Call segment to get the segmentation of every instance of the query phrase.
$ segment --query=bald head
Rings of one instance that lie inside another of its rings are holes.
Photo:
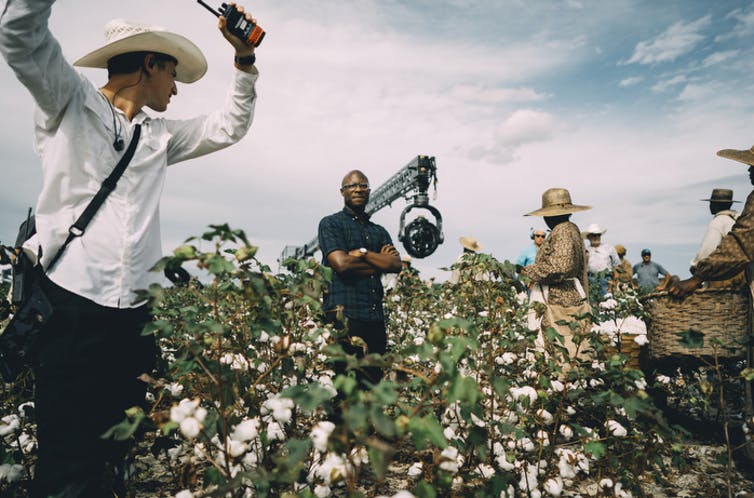
[[[370,190],[368,179],[364,173],[359,170],[352,170],[343,177],[340,190],[343,197],[345,205],[354,211],[359,213],[363,212],[369,200]]]
[[[355,183],[368,183],[368,179],[362,171],[358,170],[352,170],[347,173],[343,178],[341,184],[341,188],[347,185]]]

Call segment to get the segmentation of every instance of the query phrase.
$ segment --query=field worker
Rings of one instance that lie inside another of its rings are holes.
[[[457,258],[455,263],[459,263],[471,255],[477,254],[482,251],[482,246],[479,241],[471,237],[463,236],[458,239],[462,247],[462,252]],[[458,267],[452,270],[450,278],[447,280],[452,284],[458,284],[461,279],[461,271]],[[475,279],[480,280],[485,279],[484,275],[480,274],[475,277]]]
[[[733,226],[738,216],[738,212],[732,209],[732,204],[740,201],[733,200],[733,191],[729,189],[714,188],[709,199],[701,199],[709,203],[709,209],[713,217],[708,225],[699,249],[697,253],[690,264],[692,274],[694,269],[699,261],[705,258],[715,250],[725,236]],[[745,284],[745,276],[743,272],[730,279],[710,283],[710,287],[726,287]]]
[[[516,265],[523,267],[534,263],[538,251],[545,239],[547,234],[545,230],[541,229],[532,229],[530,232],[530,238],[533,242],[523,249],[515,262]]]
[[[578,226],[570,221],[570,217],[574,213],[591,209],[590,206],[573,205],[569,191],[561,188],[550,188],[542,194],[542,207],[524,216],[543,216],[546,224],[551,230],[540,250],[534,263],[523,268],[520,273],[532,280],[531,300],[544,302],[550,308],[571,309],[588,304],[587,294],[586,253],[583,239]],[[558,326],[552,319],[548,312],[542,317],[541,330],[554,326],[565,339],[565,344],[571,356],[576,357],[576,347],[570,337],[571,333],[569,326]]]
[[[622,284],[629,287],[633,286],[633,267],[628,259],[625,258],[627,251],[623,245],[617,244],[615,247],[616,254],[618,255],[620,263],[613,269],[613,280],[612,282],[614,288]]]
[[[652,257],[650,249],[646,248],[641,251],[642,261],[633,267],[633,273],[636,278],[639,290],[644,293],[664,290],[669,281],[670,275],[664,267],[658,263],[652,261]],[[659,280],[659,275],[663,275],[664,279],[661,284]]]
[[[221,70],[232,81],[227,97],[212,114],[182,121],[151,117],[145,109],[163,113],[179,90],[175,82],[192,83],[203,77],[208,65],[200,49],[186,38],[160,28],[117,20],[105,25],[106,43],[72,65],[108,69],[108,80],[100,88],[85,78],[66,60],[47,23],[54,0],[6,0],[0,15],[0,52],[35,101],[35,146],[42,158],[43,184],[36,208],[37,236],[26,245],[34,251],[42,250],[41,266],[46,268],[67,237],[72,222],[78,218],[118,162],[140,124],[140,136],[134,156],[113,193],[106,199],[82,236],[74,238],[42,283],[55,312],[40,334],[37,357],[33,361],[39,458],[36,464],[33,496],[124,496],[123,458],[127,448],[123,443],[99,438],[107,429],[125,418],[124,410],[144,402],[146,385],[136,378],[154,367],[156,349],[154,337],[140,335],[151,315],[144,301],[137,302],[134,290],[147,288],[162,276],[148,271],[162,255],[159,216],[159,204],[168,165],[219,150],[241,140],[251,125],[256,98],[254,49],[232,35],[221,16],[218,29],[232,47]]]
[[[602,298],[607,293],[610,282],[612,279],[613,269],[620,264],[620,260],[613,246],[602,242],[602,235],[607,231],[596,224],[590,224],[586,229],[583,234],[589,242],[586,247],[588,254],[588,272],[589,284],[597,289],[599,298]]]
[[[672,278],[668,287],[669,293],[679,297],[691,293],[706,281],[717,281],[729,279],[747,269],[747,281],[751,288],[752,263],[754,259],[754,190],[747,197],[742,211],[728,233],[724,236],[716,249],[706,257],[698,261],[692,269],[692,277],[681,281]],[[717,152],[718,156],[736,161],[748,165],[748,173],[750,181],[754,186],[754,147],[747,150],[724,149]]]
[[[399,254],[392,244],[391,237],[383,227],[372,222],[365,211],[370,195],[369,181],[362,171],[354,170],[346,174],[341,183],[340,192],[344,201],[343,209],[322,219],[318,229],[318,242],[323,255],[323,264],[333,269],[332,281],[323,301],[327,321],[339,329],[346,327],[348,335],[362,338],[368,347],[366,353],[385,354],[387,346],[387,339],[383,306],[383,288],[380,277],[383,273],[398,273],[402,266]],[[362,388],[367,387],[366,383],[376,384],[382,379],[382,370],[377,367],[369,367],[355,374]],[[353,345],[345,339],[341,345],[346,353],[363,357],[363,349]],[[345,374],[345,365],[339,362],[336,366],[336,374]],[[338,318],[339,310],[345,319],[345,324]]]

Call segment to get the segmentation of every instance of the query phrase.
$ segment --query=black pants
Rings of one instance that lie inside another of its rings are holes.
[[[384,321],[364,321],[347,318],[347,324],[348,336],[359,337],[363,339],[367,346],[366,354],[376,353],[381,355],[386,353],[387,345],[387,337]],[[366,382],[373,384],[379,383],[384,373],[380,367],[365,367],[356,371],[356,378],[361,388],[368,388]],[[363,348],[352,345],[346,340],[342,340],[341,345],[346,354],[354,355],[361,359],[365,354]],[[326,317],[327,323],[332,323],[337,330],[342,330],[345,325],[336,319],[334,312],[327,312]],[[338,361],[332,366],[336,374],[346,374],[346,362]]]
[[[141,336],[142,328],[151,318],[147,306],[129,309],[107,308],[65,290],[46,279],[45,290],[54,307],[53,315],[40,336],[40,342],[34,368],[36,379],[35,404],[38,428],[39,459],[36,466],[33,496],[42,497],[59,494],[65,497],[89,497],[112,496],[114,470],[121,465],[128,447],[127,443],[102,439],[101,435],[109,428],[125,418],[124,410],[132,406],[144,404],[146,385],[136,378],[143,372],[151,372],[156,359],[156,348],[153,336]]]

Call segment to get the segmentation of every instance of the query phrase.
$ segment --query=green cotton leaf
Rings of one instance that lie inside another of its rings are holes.
[[[413,417],[409,422],[408,428],[411,433],[415,447],[419,450],[424,449],[429,442],[442,449],[447,446],[447,442],[444,436],[442,428],[433,415],[427,415],[421,418],[417,417]]]
[[[371,422],[375,429],[381,434],[387,437],[393,437],[396,433],[396,428],[394,420],[390,417],[383,413],[381,404],[377,406],[372,406],[370,417]]]
[[[160,430],[164,436],[168,436],[170,434],[174,431],[178,429],[179,425],[178,423],[173,421],[169,421],[161,426]]]
[[[224,477],[217,468],[210,466],[205,469],[204,474],[204,480],[205,484],[211,484],[220,485],[225,483],[225,479]]]
[[[372,470],[373,470],[378,481],[383,481],[386,475],[389,463],[388,454],[376,448],[370,446],[367,451],[369,456],[369,462]]]
[[[350,429],[355,430],[366,429],[368,426],[368,421],[369,414],[366,406],[362,404],[349,406],[343,410],[343,418],[348,424]]]
[[[413,493],[419,498],[437,498],[437,494],[434,488],[431,484],[427,482],[422,480],[417,485]]]
[[[623,407],[629,419],[634,420],[636,419],[638,413],[646,411],[647,404],[637,397],[632,397],[624,399]]]
[[[452,379],[447,396],[447,403],[450,404],[456,401],[467,401],[469,406],[475,406],[478,400],[481,396],[476,383],[472,377],[465,377],[458,375]]]
[[[129,439],[137,430],[146,417],[142,409],[133,410],[129,409],[128,415],[124,420],[109,428],[106,432],[101,435],[101,439],[108,439],[118,441],[123,441]]]
[[[584,446],[584,451],[592,455],[595,459],[599,459],[606,451],[606,448],[604,444],[598,441],[588,441]]]
[[[303,384],[290,387],[284,390],[280,394],[281,397],[289,398],[293,400],[298,407],[307,413],[311,413],[330,399],[331,393],[324,388],[316,384]]]
[[[689,349],[696,348],[702,348],[704,345],[704,334],[698,331],[690,329],[676,334],[679,338],[679,343],[683,346]]]
[[[754,368],[745,368],[740,374],[742,378],[749,382],[754,381]]]
[[[398,394],[393,383],[385,381],[382,381],[371,389],[371,393],[374,397],[377,404],[383,406],[394,404],[398,399]]]

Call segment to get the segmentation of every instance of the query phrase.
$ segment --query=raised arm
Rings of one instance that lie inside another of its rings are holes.
[[[36,116],[37,126],[46,131],[52,131],[59,123],[59,117],[81,84],[81,80],[78,74],[62,55],[61,47],[48,29],[48,21],[54,0],[6,0],[4,9],[0,15],[0,51],[7,62],[23,85],[28,89],[36,102],[40,111]]]

